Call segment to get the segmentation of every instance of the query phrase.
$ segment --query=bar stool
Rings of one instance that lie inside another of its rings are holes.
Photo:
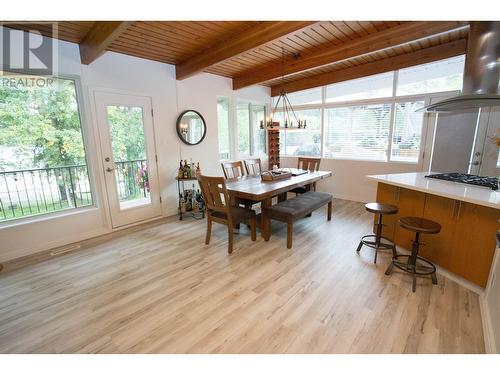
[[[432,283],[437,285],[436,268],[433,263],[419,256],[418,257],[420,234],[435,234],[440,232],[441,228],[440,224],[427,219],[416,217],[401,217],[398,224],[403,228],[416,233],[415,239],[413,242],[411,255],[399,255],[395,256],[384,274],[390,275],[394,266],[405,272],[412,274],[413,278],[412,291],[416,292],[416,276],[422,276],[431,275]],[[400,258],[408,258],[407,262],[399,262]]]
[[[365,205],[365,209],[370,212],[379,215],[379,219],[377,225],[376,223],[377,229],[376,234],[369,234],[362,237],[356,251],[359,253],[363,245],[370,247],[375,249],[374,264],[376,264],[377,260],[377,256],[378,250],[382,249],[386,250],[391,249],[393,253],[393,257],[397,256],[396,248],[394,243],[388,239],[382,236],[382,221],[383,215],[392,215],[398,213],[398,207],[389,204],[377,203],[368,203]],[[386,242],[382,242],[383,239]]]

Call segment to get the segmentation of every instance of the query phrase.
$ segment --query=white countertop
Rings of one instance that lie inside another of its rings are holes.
[[[393,174],[375,175],[367,176],[369,179],[388,184],[401,187],[458,200],[484,206],[500,209],[500,192],[491,190],[491,189],[447,181],[425,178],[429,173],[419,172],[421,173],[407,173]]]

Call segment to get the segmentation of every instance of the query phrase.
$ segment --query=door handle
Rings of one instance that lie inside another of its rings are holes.
[[[107,167],[106,170],[108,172],[112,172],[115,168]]]

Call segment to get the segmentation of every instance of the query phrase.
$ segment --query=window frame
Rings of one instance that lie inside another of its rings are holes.
[[[76,99],[84,152],[92,200],[92,204],[85,206],[38,214],[30,216],[15,218],[6,221],[0,222],[0,230],[27,224],[35,223],[69,216],[78,215],[83,213],[100,209],[100,201],[101,197],[97,182],[98,170],[97,148],[95,146],[95,134],[90,122],[88,121],[89,117],[86,103],[88,98],[85,94],[81,80],[81,76],[73,74],[59,73],[50,76],[59,79],[70,80],[74,82]],[[8,70],[3,69],[1,70],[7,72]],[[29,76],[29,73],[23,74]]]

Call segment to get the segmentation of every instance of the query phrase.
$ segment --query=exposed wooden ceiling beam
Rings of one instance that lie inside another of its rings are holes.
[[[121,21],[97,21],[93,27],[83,39],[79,46],[80,50],[81,62],[87,65],[91,63],[96,59],[103,54],[112,42],[117,39],[120,34],[127,29],[131,22]]]
[[[373,34],[344,43],[336,47],[311,54],[289,59],[284,64],[280,62],[238,77],[233,78],[233,89],[235,90],[277,78],[284,74],[288,75],[312,69],[357,56],[378,51],[424,38],[458,28],[462,28],[467,26],[466,22],[457,21],[435,22],[418,21],[405,23]]]
[[[423,64],[438,60],[453,57],[466,53],[466,39],[459,40],[423,49],[413,52],[353,67],[309,77],[290,82],[284,85],[278,85],[271,87],[271,96],[278,96],[283,88],[288,93],[326,85],[377,74],[405,68],[416,65]]]
[[[176,79],[182,80],[202,71],[209,67],[262,45],[296,32],[317,22],[311,21],[283,21],[277,22],[265,21],[243,32],[236,37],[223,41],[184,61],[176,65]]]

